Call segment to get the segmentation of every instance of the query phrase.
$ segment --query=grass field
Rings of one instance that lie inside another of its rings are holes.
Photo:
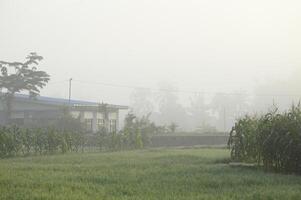
[[[13,158],[0,160],[0,199],[7,199],[117,199],[186,199],[297,199],[301,199],[301,176],[296,176],[267,173],[254,169],[229,166],[222,161],[228,159],[228,150],[218,149],[155,149],[148,150],[108,153],[94,153],[74,154],[17,158]]]

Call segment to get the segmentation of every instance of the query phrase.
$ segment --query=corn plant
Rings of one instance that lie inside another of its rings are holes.
[[[279,113],[277,109],[259,117],[254,116],[252,117],[246,116],[238,120],[232,129],[228,143],[229,147],[231,150],[231,158],[236,161],[248,161],[257,162],[258,165],[262,165],[266,170],[289,173],[301,173],[301,107],[300,104],[296,106],[294,104],[287,112]]]
[[[15,126],[8,127],[0,127],[0,157],[13,156],[19,155],[40,154],[49,154],[61,152],[61,153],[65,153],[69,151],[79,151],[80,149],[83,151],[86,139],[84,134],[81,132],[73,132],[61,131],[54,128],[22,128]]]

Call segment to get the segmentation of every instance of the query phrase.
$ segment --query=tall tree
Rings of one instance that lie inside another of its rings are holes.
[[[234,123],[237,118],[243,115],[247,112],[249,108],[247,96],[245,95],[239,95],[239,92],[238,95],[217,94],[212,98],[211,105],[212,110],[217,114],[217,118],[216,125],[219,130],[228,131]]]
[[[134,114],[139,117],[142,117],[148,114],[153,112],[154,108],[152,100],[152,93],[150,89],[142,88],[136,88],[132,93],[130,96],[131,106],[132,109]]]
[[[186,129],[187,114],[185,109],[181,104],[179,101],[178,93],[176,88],[172,85],[169,83],[164,82],[159,85],[159,89],[160,91],[158,94],[157,98],[158,110],[159,112],[152,115],[153,120],[158,124],[163,125],[172,124],[170,123],[175,123],[180,126],[179,127],[179,128]]]
[[[187,108],[189,119],[190,124],[191,128],[196,129],[198,129],[204,126],[208,126],[211,123],[210,108],[205,102],[205,96],[202,94],[196,94],[190,97],[190,104],[188,108]]]
[[[43,58],[43,57],[32,51],[26,58],[25,62],[12,62],[0,61],[0,68],[1,72],[0,79],[0,88],[4,95],[2,95],[6,105],[6,117],[7,123],[10,123],[11,116],[12,110],[12,102],[14,98],[15,93],[24,91],[28,92],[30,97],[34,97],[39,95],[41,89],[47,84],[50,79],[50,77],[46,72],[38,70],[37,67],[39,63]]]

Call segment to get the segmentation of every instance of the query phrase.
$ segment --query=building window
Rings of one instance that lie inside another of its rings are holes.
[[[116,132],[117,130],[117,126],[116,121],[117,120],[114,119],[110,120],[110,132]]]
[[[91,119],[85,119],[85,122],[86,130],[91,131],[93,130],[93,120]]]
[[[104,120],[105,119],[99,119],[98,118],[97,123],[98,130],[100,130],[105,127]]]

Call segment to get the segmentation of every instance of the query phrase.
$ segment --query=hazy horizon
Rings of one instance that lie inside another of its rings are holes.
[[[155,97],[160,84],[167,83],[178,90],[179,102],[185,106],[189,105],[191,96],[202,93],[212,97],[216,93],[241,93],[252,94],[261,89],[261,85],[268,85],[279,82],[289,82],[301,66],[299,55],[301,44],[301,12],[301,2],[296,0],[286,1],[259,0],[247,2],[235,0],[225,2],[220,0],[208,1],[191,0],[187,1],[170,1],[166,0],[144,1],[133,0],[129,2],[121,1],[101,1],[65,0],[47,1],[29,0],[25,1],[9,0],[0,0],[0,21],[1,25],[0,38],[0,60],[15,61],[22,61],[28,53],[33,51],[44,57],[40,67],[51,75],[51,82],[41,91],[41,95],[64,98],[68,98],[68,79],[73,77],[72,86],[72,98],[77,99],[116,104],[131,105],[130,98],[134,91],[133,87],[151,88],[151,92]],[[271,94],[282,94],[298,93],[298,83],[290,84],[294,89],[289,91],[284,89],[278,91],[276,86],[271,90]]]

